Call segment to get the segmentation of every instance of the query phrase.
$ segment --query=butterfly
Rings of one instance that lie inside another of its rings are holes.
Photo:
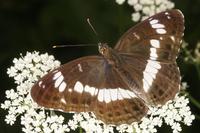
[[[180,10],[175,9],[163,12],[162,12],[150,17],[131,28],[121,37],[113,49],[105,43],[99,43],[98,47],[100,55],[82,57],[65,64],[50,72],[40,79],[31,89],[31,95],[33,100],[39,105],[47,108],[51,108],[57,110],[61,110],[65,112],[94,112],[97,118],[108,124],[112,124],[116,125],[123,124],[129,124],[133,122],[139,122],[147,113],[149,106],[163,105],[168,101],[173,99],[180,88],[180,73],[176,61],[177,56],[181,45],[184,32],[184,17]]]

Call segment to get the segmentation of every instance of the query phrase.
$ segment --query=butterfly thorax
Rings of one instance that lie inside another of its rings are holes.
[[[123,60],[121,58],[117,52],[106,44],[107,43],[99,43],[98,45],[99,49],[99,53],[103,56],[108,63],[109,64],[115,67],[119,67]]]

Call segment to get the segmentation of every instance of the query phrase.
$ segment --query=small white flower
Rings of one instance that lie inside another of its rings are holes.
[[[138,4],[135,4],[134,7],[135,11],[138,12],[142,10],[143,8],[143,4],[142,6],[139,2]]]
[[[10,115],[6,115],[6,119],[5,120],[7,124],[13,125],[16,120],[16,116],[12,114],[8,114]]]
[[[155,0],[155,4],[158,5],[160,5],[162,2],[162,0]]]
[[[15,91],[14,93],[14,89],[10,89],[12,90],[7,90],[6,93],[6,98],[11,99],[12,100],[17,98],[18,96],[18,95]]]
[[[7,74],[10,76],[8,77],[12,77],[16,76],[17,72],[16,68],[12,66],[13,67],[11,67],[7,69]]]
[[[182,82],[181,87],[182,90],[186,90],[189,86],[188,86],[187,82]]]
[[[149,12],[151,12],[151,11],[150,7],[147,7],[147,6],[143,8],[142,11],[146,16],[147,14],[148,16]]]
[[[117,3],[120,5],[124,3],[126,1],[124,0],[116,0],[116,4]]]
[[[136,22],[137,21],[139,20],[141,16],[140,17],[140,13],[136,12],[132,14],[132,20]]]
[[[4,109],[8,109],[10,107],[11,103],[11,101],[7,100],[2,104],[1,103],[1,108]]]
[[[78,123],[76,121],[70,120],[69,120],[68,124],[71,129],[74,130],[78,127]]]
[[[74,120],[79,122],[82,121],[83,121],[84,117],[83,119],[83,114],[79,113],[78,114],[74,114],[73,117]]]
[[[130,5],[134,5],[138,3],[138,0],[128,0],[128,4]]]

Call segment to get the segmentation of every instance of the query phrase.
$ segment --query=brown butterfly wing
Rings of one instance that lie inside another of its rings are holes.
[[[124,35],[120,38],[115,47],[115,49],[122,53],[126,53],[133,54],[137,56],[139,56],[145,59],[149,59],[158,61],[163,62],[171,62],[171,61],[175,62],[182,40],[182,38],[184,30],[184,19],[182,13],[178,10],[170,10],[168,11],[162,12],[155,15],[147,19],[128,30]]]
[[[98,56],[86,56],[88,57],[83,57],[70,62],[52,71],[39,80],[31,89],[31,95],[34,101],[38,103],[38,104],[47,108],[52,108],[57,110],[61,110],[67,112],[75,112],[90,111],[94,112],[97,117],[105,122],[105,123],[114,124],[131,123],[135,121],[139,121],[147,112],[148,109],[143,100],[142,100],[135,95],[123,81],[120,77],[117,71],[110,66],[102,57]]]
[[[79,100],[85,101],[86,103],[88,97],[86,93],[84,92],[80,94],[77,92],[73,92],[75,84],[80,78],[85,78],[85,80],[90,73],[95,71],[97,69],[92,69],[90,68],[95,68],[95,65],[98,65],[103,62],[98,60],[103,59],[97,56],[89,56],[91,57],[86,57],[80,58],[69,63],[65,64],[58,68],[50,72],[39,80],[32,88],[31,91],[31,95],[34,101],[35,101],[40,105],[48,108],[59,109],[66,111],[79,111],[77,112],[84,111],[89,111],[90,107],[86,105],[88,103],[82,104],[81,104]],[[97,86],[99,83],[94,80],[90,80],[92,84],[97,83]],[[91,75],[91,79],[94,79],[95,75]],[[96,78],[98,79],[100,77],[95,77]],[[85,97],[83,96],[86,95]]]
[[[176,63],[162,63],[157,61],[145,60],[142,58],[136,57],[132,55],[121,54],[126,63],[123,64],[123,69],[128,72],[131,76],[128,77],[125,75],[127,81],[130,81],[129,85],[130,84],[134,81],[134,85],[136,84],[138,87],[137,91],[133,85],[132,91],[136,93],[138,92],[141,94],[140,97],[145,100],[146,103],[150,105],[156,105],[160,104],[162,105],[166,103],[167,101],[172,100],[175,96],[175,94],[179,91],[180,87],[180,73],[178,67]]]
[[[131,75],[127,77],[127,74],[125,74],[126,80],[130,82],[130,86],[133,81],[138,87],[137,91],[134,86],[132,90],[136,93],[140,94],[139,96],[146,101],[147,104],[164,104],[169,100],[174,98],[175,94],[179,91],[180,85],[180,73],[178,67],[176,63],[176,59],[181,43],[184,30],[184,18],[182,14],[179,10],[171,10],[169,11],[161,12],[147,19],[128,30],[119,40],[114,49],[117,50],[123,58],[125,62],[122,67],[126,71]]]

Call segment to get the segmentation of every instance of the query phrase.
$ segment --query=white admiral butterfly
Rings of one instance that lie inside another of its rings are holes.
[[[106,44],[99,43],[99,51],[101,55],[95,56],[86,56],[69,62],[50,72],[39,80],[31,89],[31,95],[34,101],[47,108],[52,108],[56,110],[62,110],[66,112],[94,112],[97,117],[108,124],[114,124],[116,125],[126,123],[128,124],[136,121],[140,121],[147,113],[149,105],[153,105],[164,104],[169,100],[173,99],[175,95],[179,90],[180,86],[180,73],[176,63],[176,60],[182,40],[184,29],[184,18],[182,14],[179,10],[171,10],[156,14],[131,28],[120,38],[114,49],[111,48]]]

